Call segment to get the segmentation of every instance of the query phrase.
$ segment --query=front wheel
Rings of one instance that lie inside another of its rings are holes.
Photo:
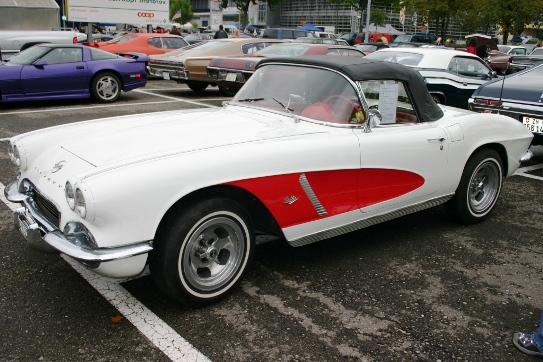
[[[100,102],[107,103],[113,102],[117,100],[120,96],[121,92],[121,83],[119,79],[116,75],[112,73],[107,72],[98,74],[93,80],[91,84],[91,92],[94,99]]]
[[[500,194],[504,176],[502,162],[501,158],[497,152],[491,149],[485,149],[474,154],[468,161],[461,178],[460,183],[453,198],[447,204],[447,209],[461,222],[467,224],[473,224],[484,220],[490,213],[494,207]]]
[[[254,243],[250,219],[244,207],[235,201],[224,198],[215,198],[198,202],[170,216],[157,235],[154,249],[150,257],[151,272],[156,285],[167,295],[180,302],[208,303],[224,296],[239,280],[245,271],[253,253]]]

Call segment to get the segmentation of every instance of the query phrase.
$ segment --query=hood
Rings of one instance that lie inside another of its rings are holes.
[[[95,166],[118,165],[183,153],[223,148],[231,145],[289,137],[326,131],[326,127],[305,122],[294,122],[290,117],[238,106],[228,106],[224,108],[202,109],[203,110],[163,112],[115,118],[73,126],[69,134],[62,138],[67,140],[59,143],[62,148]]]
[[[492,81],[481,86],[474,92],[473,96],[500,98],[506,100],[515,100],[520,101],[540,103],[543,98],[543,92],[539,75],[543,72],[543,64],[542,66],[531,68],[528,70],[511,75],[504,78]]]

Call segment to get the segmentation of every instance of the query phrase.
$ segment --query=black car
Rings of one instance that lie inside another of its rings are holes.
[[[434,34],[428,33],[415,33],[413,34],[403,34],[396,37],[390,45],[391,47],[395,47],[401,44],[435,44],[437,38]]]
[[[541,64],[522,72],[516,73],[506,78],[490,82],[481,86],[473,93],[472,97],[469,101],[469,107],[472,111],[497,113],[509,116],[516,119],[523,124],[534,133],[534,137],[533,144],[543,144],[543,64]]]

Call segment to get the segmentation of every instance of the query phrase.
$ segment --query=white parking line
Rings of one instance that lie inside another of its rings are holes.
[[[99,293],[108,301],[147,338],[154,345],[173,361],[210,361],[207,357],[200,352],[168,325],[144,305],[135,298],[116,280],[103,277],[90,271],[75,261],[66,256],[62,255],[60,256],[74,269]],[[2,192],[0,192],[0,200],[4,203],[12,210],[16,210],[19,206],[7,200]],[[3,190],[5,186],[0,182],[0,190]]]
[[[6,142],[11,138],[2,138],[1,140],[0,138],[0,142]]]
[[[165,99],[179,101],[202,106],[211,108],[216,106],[213,106],[208,104],[195,101],[187,100],[182,98],[169,96],[160,94],[153,93],[145,90],[136,89],[138,90],[134,90],[134,92],[160,97]]]
[[[38,113],[45,112],[66,111],[83,110],[89,109],[104,108],[108,108],[121,107],[142,105],[181,102],[184,100],[180,99],[171,99],[173,100],[163,101],[137,102],[133,103],[124,103],[101,105],[88,106],[74,107],[52,108],[41,109],[37,110],[18,111],[4,112],[0,112],[0,116],[5,115],[21,114]],[[161,96],[155,95],[159,98]]]
[[[513,174],[516,175],[541,181],[543,181],[543,177],[535,175],[529,174],[528,172],[540,169],[543,169],[543,164],[535,164],[537,165],[533,165],[525,167],[520,168]]]

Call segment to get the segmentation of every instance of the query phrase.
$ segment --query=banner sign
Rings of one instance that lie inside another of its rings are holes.
[[[78,22],[113,23],[118,23],[138,25],[161,25],[169,23],[169,0],[67,0],[68,20]]]

